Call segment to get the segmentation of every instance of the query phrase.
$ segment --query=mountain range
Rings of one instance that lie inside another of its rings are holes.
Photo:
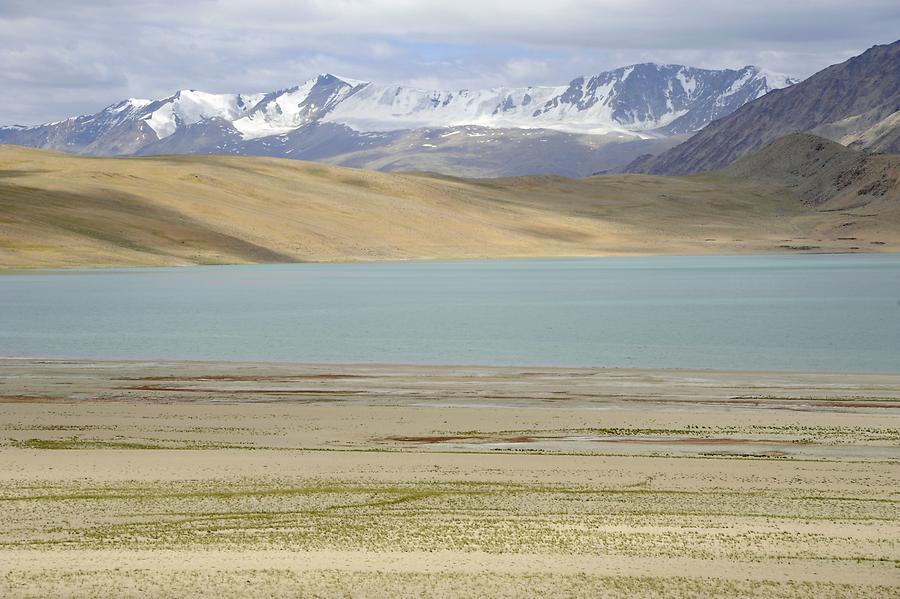
[[[88,155],[220,154],[260,155],[323,161],[339,165],[391,170],[424,170],[470,176],[545,174],[580,176],[624,166],[641,154],[663,152],[710,123],[773,91],[796,83],[793,79],[749,66],[739,69],[710,70],[684,66],[643,63],[574,79],[563,86],[498,87],[484,90],[426,90],[380,84],[324,74],[289,89],[253,94],[214,94],[186,89],[159,100],[129,99],[114,104],[97,113],[36,126],[0,127],[0,142]]]
[[[758,70],[728,74],[726,90],[710,71],[689,80],[683,67],[635,66],[588,79],[580,78],[555,91],[505,92],[428,93],[322,75],[292,90],[253,95],[214,95],[184,91],[159,101],[128,100],[94,115],[42,126],[3,129],[4,140],[70,151],[63,153],[0,144],[0,267],[147,265],[211,263],[645,254],[896,251],[900,246],[900,156],[884,152],[897,152],[900,42],[873,49],[784,89],[769,90]],[[616,151],[619,159],[656,143],[660,153],[631,162],[630,169],[692,176],[659,176],[635,173],[580,177]],[[69,154],[169,154],[124,160],[77,156]],[[283,158],[323,159],[371,169],[365,171]],[[576,175],[481,178],[487,174],[538,174],[556,171]],[[690,128],[727,111],[691,136]],[[455,174],[373,172],[402,169]],[[187,154],[263,154],[267,156],[199,156]]]

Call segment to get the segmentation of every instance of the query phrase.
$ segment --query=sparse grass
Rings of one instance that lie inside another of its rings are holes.
[[[692,254],[781,251],[778,240],[820,237],[841,223],[842,214],[814,211],[784,192],[722,177],[665,178],[644,176],[614,176],[579,179],[532,177],[480,181],[448,177],[367,172],[257,157],[90,158],[5,146],[0,148],[0,171],[10,172],[0,182],[0,268],[206,264],[315,261],[367,261],[375,259],[588,256],[615,254]],[[897,248],[900,213],[884,208],[879,229],[854,231],[862,247],[883,250]],[[835,239],[842,230],[815,244],[823,249],[845,249],[846,242]],[[885,245],[872,246],[867,235],[877,235]]]
[[[119,549],[257,549],[398,551],[415,552],[447,551],[526,554],[618,555],[636,557],[685,557],[705,559],[767,559],[774,549],[795,559],[879,561],[897,563],[900,557],[889,531],[898,524],[900,499],[886,497],[809,495],[785,489],[768,491],[687,491],[645,488],[607,489],[518,484],[441,484],[359,485],[327,481],[290,486],[261,486],[252,480],[239,484],[185,484],[173,491],[170,485],[83,487],[76,484],[43,488],[4,497],[0,508],[11,528],[0,536],[0,548],[56,547],[87,550],[115,547]],[[884,532],[848,543],[844,535],[859,526]],[[83,522],[74,526],[65,524],[72,513],[80,514]],[[823,523],[838,527],[831,534],[819,527]],[[38,527],[23,538],[23,527]]]
[[[163,572],[140,569],[102,568],[67,571],[48,570],[31,576],[19,572],[0,580],[0,593],[8,596],[23,587],[35,588],[35,596],[58,596],[73,588],[82,589],[84,596],[146,597],[151,596],[180,597],[202,595],[224,598],[291,596],[299,599],[329,597],[405,598],[436,597],[571,597],[655,599],[662,597],[685,597],[783,599],[806,597],[821,599],[872,599],[895,596],[896,588],[873,581],[856,585],[825,582],[753,580],[731,580],[705,576],[610,576],[591,573],[563,574],[545,572],[511,573],[443,571],[439,572],[356,572],[336,569],[318,570],[312,572],[281,567],[242,568],[233,570],[200,571],[184,566]]]
[[[877,442],[888,442],[892,445],[900,443],[900,429],[892,427],[832,426],[813,426],[793,424],[777,425],[718,425],[714,426],[690,425],[680,428],[606,427],[559,428],[547,429],[542,428],[489,431],[485,430],[440,431],[436,434],[451,436],[467,436],[475,438],[499,438],[515,436],[533,436],[551,439],[572,436],[589,436],[619,438],[643,437],[660,439],[683,438],[703,439],[716,438],[764,438],[800,444],[847,444]]]
[[[78,437],[57,439],[47,439],[33,438],[22,440],[10,440],[9,445],[22,449],[55,450],[113,449],[129,450],[192,449],[253,449],[245,445],[229,443],[195,441],[143,442],[127,440],[109,439],[86,439]]]
[[[271,596],[666,597],[895,597],[900,586],[900,508],[896,415],[890,410],[804,407],[802,411],[754,405],[733,409],[699,401],[637,409],[617,392],[623,381],[652,382],[665,395],[724,398],[743,388],[724,375],[691,374],[692,387],[679,386],[684,373],[602,372],[487,370],[426,379],[420,369],[365,369],[299,366],[132,365],[41,362],[30,366],[9,362],[0,383],[15,400],[3,404],[0,429],[9,431],[0,451],[0,596],[167,596],[266,597]],[[489,438],[622,437],[635,448],[646,439],[772,439],[827,458],[683,454],[643,456],[582,451],[477,451],[477,446],[431,447],[387,439],[453,435]],[[147,390],[116,396],[121,377],[138,375],[197,381],[199,371],[214,385],[310,385],[309,376],[328,389],[337,374],[354,373],[371,394],[345,403],[264,402],[241,405],[167,398],[163,404]],[[818,377],[779,375],[777,381],[741,375],[767,389],[811,389],[798,395],[817,396]],[[870,394],[866,377],[830,375],[828,393]],[[549,408],[544,398],[605,383],[613,389]],[[517,398],[515,404],[470,407],[487,394]],[[90,392],[105,400],[42,401],[47,394],[81,395]],[[880,378],[878,393],[896,393],[895,378]]]

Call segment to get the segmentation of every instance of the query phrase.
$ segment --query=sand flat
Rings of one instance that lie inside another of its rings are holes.
[[[0,359],[0,512],[6,525],[0,536],[0,593],[4,596],[310,596],[530,596],[550,592],[565,596],[897,596],[900,581],[900,376],[691,371],[164,362],[113,362]]]

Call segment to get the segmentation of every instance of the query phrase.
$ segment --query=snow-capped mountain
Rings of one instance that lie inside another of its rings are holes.
[[[536,129],[568,133],[575,144],[585,145],[584,136],[605,136],[606,143],[612,140],[658,139],[693,132],[772,90],[792,84],[793,80],[748,66],[738,70],[709,70],[682,66],[643,63],[576,79],[562,86],[502,87],[480,90],[430,90],[384,85],[323,74],[291,89],[255,94],[212,94],[188,89],[159,100],[129,99],[110,106],[98,113],[38,126],[0,128],[0,143],[11,143],[95,155],[179,153],[220,153],[257,154],[336,161],[341,154],[396,144],[398,139],[416,130],[473,126],[504,130]],[[529,138],[517,136],[517,143],[526,143]]]
[[[324,117],[324,121],[343,124],[359,131],[377,131],[470,125],[504,128],[541,128],[578,133],[603,134],[614,132],[645,132],[666,128],[671,133],[692,131],[777,87],[783,87],[791,82],[787,77],[774,78],[751,66],[738,70],[712,71],[681,66],[646,63],[621,68],[591,77],[578,77],[565,86],[548,87],[496,88],[485,90],[429,91],[402,87],[367,84],[360,85]]]

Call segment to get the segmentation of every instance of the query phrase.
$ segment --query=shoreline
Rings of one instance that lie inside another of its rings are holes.
[[[132,396],[141,402],[144,395],[165,396],[170,400],[188,399],[193,403],[223,394],[252,402],[255,395],[289,398],[298,393],[320,399],[333,394],[376,401],[393,394],[404,400],[431,386],[446,401],[460,396],[468,400],[501,399],[510,387],[520,390],[511,398],[524,401],[553,392],[561,401],[572,398],[616,404],[647,399],[687,398],[692,401],[712,400],[739,404],[743,401],[777,397],[784,400],[900,402],[900,373],[860,373],[730,370],[675,368],[626,368],[488,365],[469,364],[451,365],[376,363],[347,363],[203,360],[101,360],[74,358],[0,357],[0,399],[28,390],[50,400],[90,401],[91,397],[117,392],[125,402]],[[145,389],[134,382],[146,382]]]
[[[687,367],[655,367],[608,366],[513,364],[384,362],[344,362],[240,359],[191,359],[150,357],[138,358],[40,356],[22,356],[0,355],[0,368],[5,363],[29,363],[45,365],[53,364],[66,365],[79,364],[101,366],[172,366],[176,367],[205,366],[228,366],[238,368],[271,366],[280,368],[353,369],[415,369],[428,371],[453,370],[516,371],[540,371],[610,373],[657,373],[727,375],[765,376],[842,377],[900,377],[900,368],[896,371],[855,371],[851,372],[828,370],[730,369]]]
[[[0,265],[0,276],[7,275],[41,273],[98,272],[121,271],[130,272],[134,270],[233,267],[318,265],[339,265],[354,266],[365,265],[442,264],[468,264],[480,262],[568,261],[573,260],[583,260],[662,258],[690,258],[775,257],[863,255],[867,256],[894,255],[900,257],[900,248],[879,249],[846,251],[812,251],[802,250],[787,252],[778,250],[766,251],[747,251],[696,253],[610,252],[593,254],[500,256],[472,257],[402,258],[343,260],[300,260],[288,262],[254,262],[184,263],[163,265],[155,264],[118,264],[43,266],[12,266]]]

